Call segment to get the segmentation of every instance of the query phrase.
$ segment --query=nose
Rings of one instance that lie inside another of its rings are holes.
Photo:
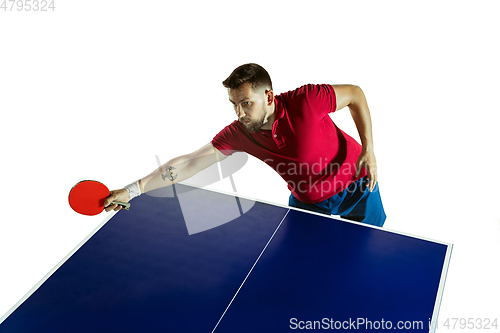
[[[245,116],[246,115],[242,107],[241,106],[237,106],[235,107],[236,109],[236,113],[238,118],[241,118]]]

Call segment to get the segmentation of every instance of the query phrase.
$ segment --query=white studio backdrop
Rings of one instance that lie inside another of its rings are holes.
[[[162,161],[199,149],[236,117],[221,82],[241,63],[257,62],[269,71],[277,94],[308,83],[357,84],[364,90],[371,111],[380,187],[388,217],[386,228],[454,244],[439,320],[438,332],[471,332],[475,330],[441,327],[447,318],[500,318],[498,255],[500,251],[500,215],[496,171],[499,162],[497,124],[498,119],[499,63],[497,2],[427,1],[412,2],[390,1],[256,1],[244,3],[212,1],[177,2],[169,1],[54,1],[55,9],[41,12],[5,8],[0,10],[0,24],[1,196],[3,208],[0,226],[0,317],[5,313],[107,216],[105,212],[95,217],[78,216],[67,205],[68,190],[79,180],[94,179],[118,189],[157,168],[156,155]],[[252,158],[233,176],[238,194],[286,206],[289,193],[283,180],[263,163]],[[356,138],[357,132],[347,108],[331,115],[337,125]],[[206,187],[231,192],[228,178]]]

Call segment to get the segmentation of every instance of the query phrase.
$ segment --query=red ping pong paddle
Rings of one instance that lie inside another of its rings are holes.
[[[104,209],[104,202],[110,193],[107,187],[103,184],[99,182],[91,180],[86,180],[78,183],[71,189],[68,198],[69,204],[73,210],[80,214],[92,216],[101,213]],[[110,203],[121,205],[123,210],[129,210],[131,204],[127,203],[115,201]]]

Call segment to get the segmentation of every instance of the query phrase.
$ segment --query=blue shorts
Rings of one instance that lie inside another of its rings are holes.
[[[382,227],[386,219],[386,215],[383,207],[379,190],[378,182],[371,193],[368,188],[368,178],[364,177],[351,184],[347,189],[334,195],[328,199],[314,204],[308,204],[301,201],[291,194],[289,198],[289,206],[300,208],[329,215],[339,215],[343,218],[376,226]]]

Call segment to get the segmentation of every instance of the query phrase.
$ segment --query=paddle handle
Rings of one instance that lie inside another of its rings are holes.
[[[123,206],[122,207],[122,209],[126,210],[127,212],[130,208],[130,203],[121,202],[117,201],[112,201],[111,204],[115,204]]]

